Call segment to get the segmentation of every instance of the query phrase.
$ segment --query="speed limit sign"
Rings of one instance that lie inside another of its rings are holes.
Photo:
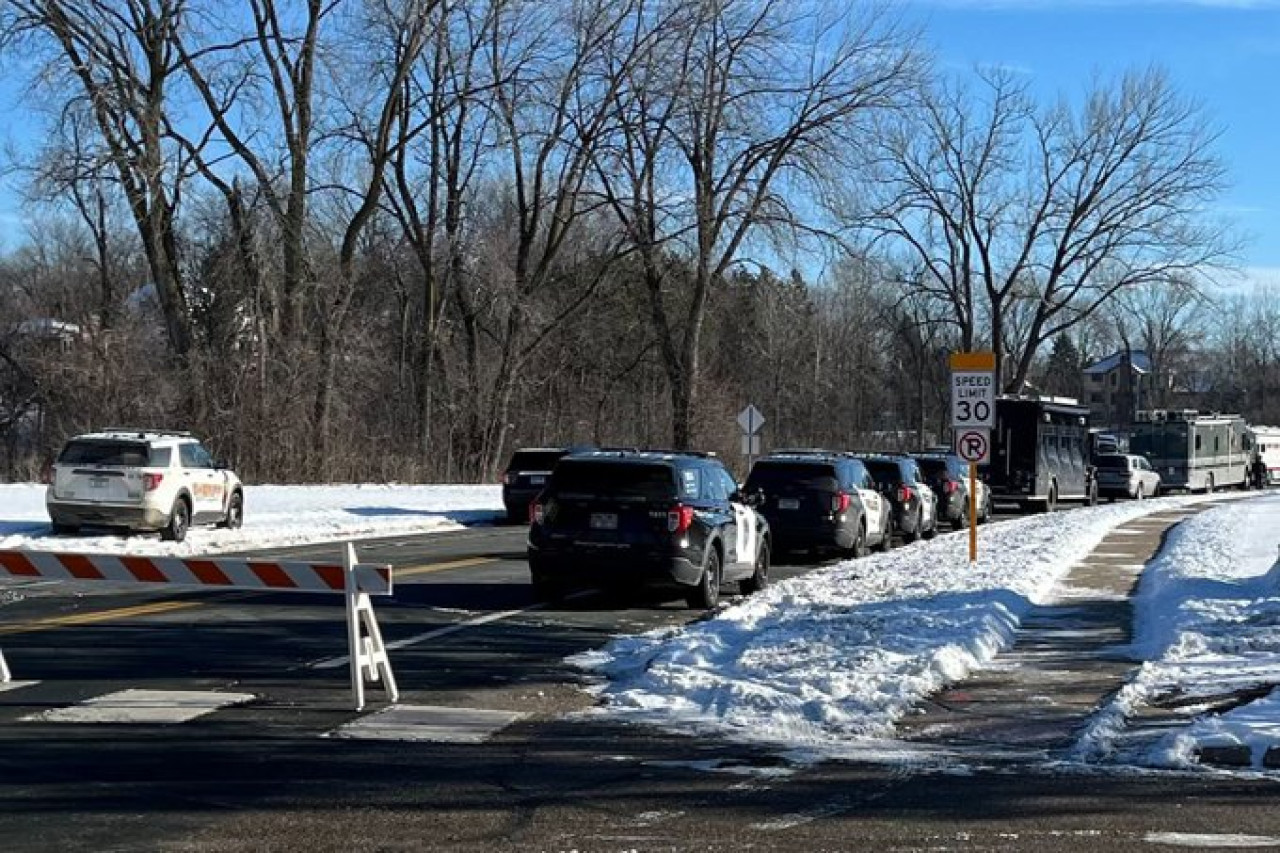
[[[995,398],[994,353],[971,352],[951,354],[952,378],[952,426],[957,432],[969,429],[990,429],[994,427],[995,417]]]

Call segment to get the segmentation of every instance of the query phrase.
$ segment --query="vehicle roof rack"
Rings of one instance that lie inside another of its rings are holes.
[[[767,454],[771,456],[776,455],[840,455],[841,452],[823,448],[807,447],[809,448],[797,447],[792,448],[778,448],[771,451]]]
[[[107,427],[98,431],[102,434],[132,434],[142,437],[149,435],[158,435],[184,437],[192,437],[193,433],[186,430],[174,430],[154,428],[112,427]]]

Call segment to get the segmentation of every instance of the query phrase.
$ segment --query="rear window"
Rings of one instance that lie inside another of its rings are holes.
[[[1129,460],[1123,455],[1102,455],[1095,458],[1095,464],[1097,468],[1109,470],[1129,470]]]
[[[556,467],[550,487],[553,492],[562,497],[577,497],[631,500],[674,500],[676,493],[676,482],[670,466],[580,460],[566,460]]]
[[[565,451],[553,450],[521,450],[514,453],[507,467],[507,471],[552,471],[559,460],[565,455]]]
[[[929,459],[917,459],[917,465],[923,476],[929,479],[945,479],[949,472],[948,464],[945,460],[939,459]]]
[[[902,480],[902,474],[898,463],[892,461],[874,460],[864,460],[865,465],[878,483],[899,484]]]
[[[73,464],[90,464],[132,467],[168,467],[170,454],[169,448],[150,448],[146,443],[110,441],[72,441],[65,446],[58,459],[58,463]]]
[[[811,490],[833,492],[838,490],[838,483],[834,468],[832,464],[761,462],[752,467],[746,485],[748,491],[759,489],[769,492],[784,489]]]

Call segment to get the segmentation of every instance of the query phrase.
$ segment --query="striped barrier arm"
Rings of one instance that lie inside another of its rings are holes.
[[[299,562],[234,559],[199,559],[43,552],[10,550],[0,552],[0,576],[71,581],[97,581],[187,588],[314,592],[346,592],[344,565]],[[392,574],[390,565],[357,564],[353,567],[358,591],[371,595],[390,595],[392,591]]]

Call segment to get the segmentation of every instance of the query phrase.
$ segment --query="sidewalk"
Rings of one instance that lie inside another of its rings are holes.
[[[1137,662],[1127,656],[1132,627],[1132,609],[1129,599],[1146,562],[1158,553],[1167,530],[1197,509],[1177,509],[1139,518],[1115,528],[1085,559],[1072,568],[1055,589],[1053,599],[1032,609],[1023,620],[1012,647],[998,655],[989,666],[925,701],[899,723],[899,736],[909,742],[934,745],[949,752],[1019,760],[1047,759],[1069,748],[1091,713],[1124,684]]]

